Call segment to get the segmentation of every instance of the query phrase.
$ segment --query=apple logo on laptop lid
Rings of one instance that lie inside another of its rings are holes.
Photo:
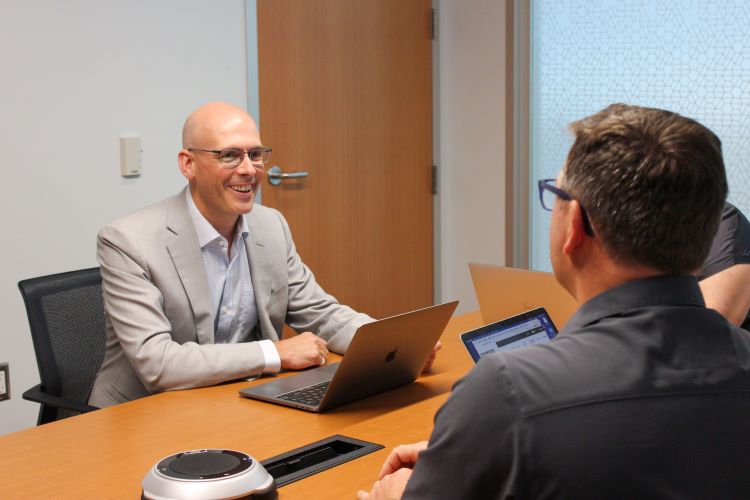
[[[385,358],[385,362],[387,363],[393,361],[395,358],[398,350],[398,346],[397,348],[387,354]]]

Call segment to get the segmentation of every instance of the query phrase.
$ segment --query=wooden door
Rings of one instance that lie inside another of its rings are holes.
[[[262,190],[262,203],[280,210],[288,219],[297,248],[304,262],[312,269],[322,286],[344,303],[378,318],[433,304],[431,4],[429,0],[257,0],[261,138],[274,150],[268,168],[277,165],[285,172],[307,171],[309,177],[284,181],[276,187],[265,181]]]

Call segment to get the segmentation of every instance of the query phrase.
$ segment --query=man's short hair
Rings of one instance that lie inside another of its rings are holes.
[[[699,268],[707,256],[718,226],[727,193],[727,183],[719,137],[696,121],[668,111],[620,104],[614,104],[595,114],[571,124],[575,139],[564,168],[563,187],[583,205],[592,223],[596,237],[600,239],[612,258],[624,264],[651,267],[670,275],[688,274]]]

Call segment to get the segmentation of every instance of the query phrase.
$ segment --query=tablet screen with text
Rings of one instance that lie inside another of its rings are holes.
[[[502,320],[462,334],[461,339],[472,358],[476,363],[482,357],[499,351],[513,349],[550,341],[557,335],[558,331],[544,308],[538,308],[533,310]]]

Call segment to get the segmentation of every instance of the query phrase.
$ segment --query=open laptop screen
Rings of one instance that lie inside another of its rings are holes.
[[[544,308],[539,308],[490,324],[477,329],[461,334],[461,339],[475,363],[482,357],[498,351],[514,349],[534,344],[547,342],[551,340],[557,335],[558,331]]]

